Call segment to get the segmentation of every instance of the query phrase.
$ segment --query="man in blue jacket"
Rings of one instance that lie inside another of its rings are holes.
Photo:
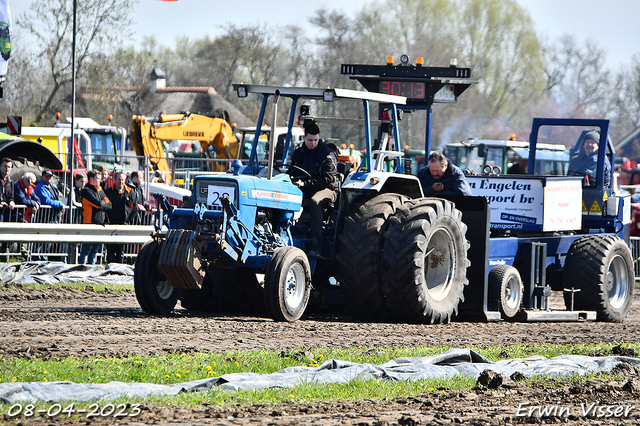
[[[449,162],[442,152],[434,152],[429,155],[427,165],[418,172],[418,177],[422,185],[424,196],[457,195],[469,196],[472,195],[470,187],[461,169]]]
[[[67,207],[62,203],[60,193],[56,185],[52,182],[53,174],[48,168],[43,173],[40,181],[36,186],[34,192],[40,200],[42,205],[47,205],[51,206],[48,218],[45,222],[52,223],[60,223],[61,214]]]
[[[49,205],[50,209],[41,209],[42,220],[39,222],[48,223],[60,223],[62,214],[66,207],[61,201],[60,193],[56,185],[52,182],[53,174],[49,169],[45,169],[42,174],[40,182],[36,186],[34,190],[35,195],[40,199],[41,205]],[[36,253],[44,253],[43,255],[34,257],[35,260],[42,260],[47,261],[49,260],[46,254],[50,252],[53,245],[49,243],[44,244],[38,244],[35,248]],[[66,246],[59,247],[60,252],[66,252]],[[61,260],[65,260],[63,256]]]

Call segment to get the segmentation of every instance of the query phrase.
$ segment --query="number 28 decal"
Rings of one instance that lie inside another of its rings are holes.
[[[214,206],[221,206],[221,201],[222,197],[226,195],[232,202],[235,198],[235,187],[223,186],[212,185],[208,185],[207,190],[207,205]]]

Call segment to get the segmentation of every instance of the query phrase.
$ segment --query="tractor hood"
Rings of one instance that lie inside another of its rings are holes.
[[[289,176],[285,174],[280,174],[275,176],[270,180],[263,178],[257,178],[249,179],[249,184],[247,188],[248,204],[255,205],[259,207],[271,208],[289,211],[298,211],[302,208],[303,195],[299,188],[292,184]]]
[[[194,179],[194,189],[196,197],[196,202],[204,203],[208,206],[219,204],[219,198],[225,194],[230,196],[236,206],[241,205],[276,209],[288,211],[300,211],[302,206],[302,193],[299,188],[292,184],[289,176],[285,174],[276,175],[270,180],[253,176],[224,174],[215,176],[202,176]]]

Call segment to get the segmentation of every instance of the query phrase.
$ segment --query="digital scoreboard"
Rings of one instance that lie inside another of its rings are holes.
[[[369,91],[387,94],[403,96],[407,97],[407,105],[429,105],[435,103],[456,103],[459,95],[470,86],[476,82],[461,79],[471,78],[470,68],[446,67],[427,67],[412,65],[355,65],[343,64],[340,73],[350,75],[352,79],[356,79]]]

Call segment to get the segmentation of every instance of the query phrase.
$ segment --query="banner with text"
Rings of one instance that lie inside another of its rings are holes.
[[[552,180],[546,179],[516,178],[509,176],[466,176],[474,195],[483,196],[489,201],[491,229],[543,231],[553,231],[579,229],[581,225],[581,184],[579,180],[567,179]]]

